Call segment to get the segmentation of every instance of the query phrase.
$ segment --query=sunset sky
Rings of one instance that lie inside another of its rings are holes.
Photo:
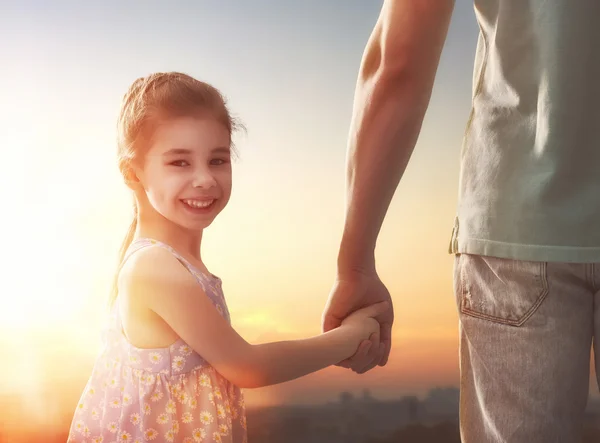
[[[221,277],[234,328],[251,343],[303,338],[320,333],[320,317],[332,285],[343,218],[346,141],[357,71],[365,44],[378,15],[382,1],[346,0],[282,0],[228,1],[181,1],[171,7],[165,1],[43,2],[3,2],[0,8],[0,60],[1,131],[0,193],[3,204],[2,230],[3,258],[0,321],[0,354],[11,359],[0,368],[0,395],[20,394],[31,399],[48,386],[63,387],[74,407],[98,350],[103,308],[118,249],[130,219],[130,199],[116,165],[115,128],[120,99],[133,80],[155,71],[182,71],[218,87],[228,99],[231,111],[242,120],[249,132],[235,140],[242,158],[233,165],[234,183],[230,203],[205,232],[201,257],[210,271]],[[376,254],[379,273],[392,295],[395,307],[394,346],[388,365],[360,376],[336,366],[291,383],[245,392],[249,405],[333,400],[342,389],[359,392],[367,386],[376,398],[391,398],[410,393],[423,394],[432,386],[458,386],[458,320],[452,287],[453,256],[447,253],[457,201],[460,147],[471,101],[472,68],[478,29],[471,2],[457,1],[429,108],[416,149],[394,197],[380,235]]]

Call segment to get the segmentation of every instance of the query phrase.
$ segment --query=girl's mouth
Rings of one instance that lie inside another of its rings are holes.
[[[216,199],[208,200],[182,199],[181,201],[187,209],[192,211],[195,213],[205,213],[209,212],[214,206]]]

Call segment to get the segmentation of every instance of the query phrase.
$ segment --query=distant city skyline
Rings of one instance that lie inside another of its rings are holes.
[[[285,405],[265,407],[248,407],[248,422],[249,440],[264,443],[368,443],[376,441],[380,443],[459,443],[458,415],[459,411],[459,389],[454,387],[433,387],[424,398],[419,398],[415,395],[404,396],[394,400],[382,401],[372,396],[368,388],[357,396],[344,392],[338,392],[337,400],[319,405]],[[582,443],[593,443],[600,437],[600,400],[592,399],[586,410],[584,427],[585,437]],[[23,443],[31,441],[39,441],[35,429],[30,429],[31,435],[20,424],[22,432],[14,439],[8,427],[0,431],[0,442]],[[67,426],[54,423],[60,425],[44,429],[44,443],[65,443],[67,432]],[[7,434],[11,436],[10,440],[3,439]]]

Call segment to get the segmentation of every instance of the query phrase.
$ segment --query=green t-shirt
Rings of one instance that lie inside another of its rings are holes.
[[[475,0],[475,10],[480,29],[475,61],[473,84],[473,103],[461,150],[458,205],[448,253],[468,253],[523,260],[573,262],[600,262],[600,105],[600,0]]]

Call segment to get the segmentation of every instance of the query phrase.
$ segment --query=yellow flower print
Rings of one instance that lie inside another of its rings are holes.
[[[216,387],[214,391],[215,398],[222,399],[222,393],[219,387]]]
[[[155,429],[151,428],[148,428],[144,433],[144,438],[148,441],[154,440],[158,435],[158,433]]]
[[[157,352],[151,352],[149,355],[149,359],[151,363],[155,364],[159,364],[162,360],[163,355]]]
[[[110,401],[110,406],[113,408],[119,408],[121,406],[121,402],[119,398],[114,398],[114,399]]]
[[[207,425],[213,422],[214,420],[214,418],[210,412],[206,411],[202,411],[200,414],[200,421],[205,425]]]
[[[166,412],[170,414],[174,414],[177,412],[176,409],[176,405],[174,401],[173,400],[169,400],[167,403],[166,408]]]
[[[144,383],[146,386],[150,386],[154,384],[156,379],[155,375],[153,374],[148,374]],[[150,368],[146,369],[149,371],[152,369]]]
[[[211,387],[212,385],[210,378],[208,375],[209,374],[202,374],[200,377],[200,385],[204,387]]]
[[[154,402],[156,402],[163,398],[163,393],[160,391],[156,391],[158,392],[153,393],[151,397],[151,401]]]
[[[214,432],[213,434],[213,438],[214,442],[218,443],[222,443],[222,438],[220,433],[218,432]]]
[[[131,434],[130,434],[125,431],[121,431],[118,438],[118,442],[128,442],[128,443],[133,441]]]
[[[174,433],[174,434],[178,434],[180,429],[179,426],[179,422],[175,420],[172,424],[172,429]]]
[[[185,362],[185,358],[180,356],[177,356],[173,358],[173,360],[172,367],[175,372],[177,372],[181,371],[184,367]]]
[[[143,407],[143,410],[145,415],[149,415],[151,412],[151,408],[150,404],[146,403],[145,403]]]
[[[122,404],[124,405],[128,405],[132,403],[132,396],[129,394],[124,394],[122,400]]]
[[[188,356],[192,354],[192,350],[190,346],[186,345],[182,345],[179,349],[179,352],[186,356]]]
[[[189,395],[185,392],[181,391],[176,397],[178,401],[182,404],[184,404],[188,402]]]
[[[206,432],[204,429],[200,428],[196,428],[193,432],[193,437],[194,441],[199,442],[200,442],[204,440],[206,436]]]
[[[175,441],[174,440],[174,434],[173,430],[170,430],[166,432],[164,436],[166,441],[171,442]]]
[[[133,413],[132,415],[131,413],[130,419],[131,423],[135,425],[139,425],[141,422],[141,417],[139,413]]]
[[[75,429],[81,433],[82,432],[85,425],[83,421],[80,420],[75,423]]]
[[[185,412],[182,417],[182,421],[185,423],[191,423],[193,420],[193,415],[189,412]]]
[[[227,436],[229,432],[229,429],[227,425],[226,424],[222,424],[220,425],[219,426],[219,433],[224,436]]]
[[[112,433],[116,433],[118,430],[118,425],[116,422],[112,422],[107,425],[107,429]]]
[[[163,413],[159,415],[156,420],[158,424],[166,424],[169,420],[168,414],[164,413]]]
[[[190,407],[193,409],[195,409],[198,405],[198,400],[195,398],[191,398],[189,402]]]

